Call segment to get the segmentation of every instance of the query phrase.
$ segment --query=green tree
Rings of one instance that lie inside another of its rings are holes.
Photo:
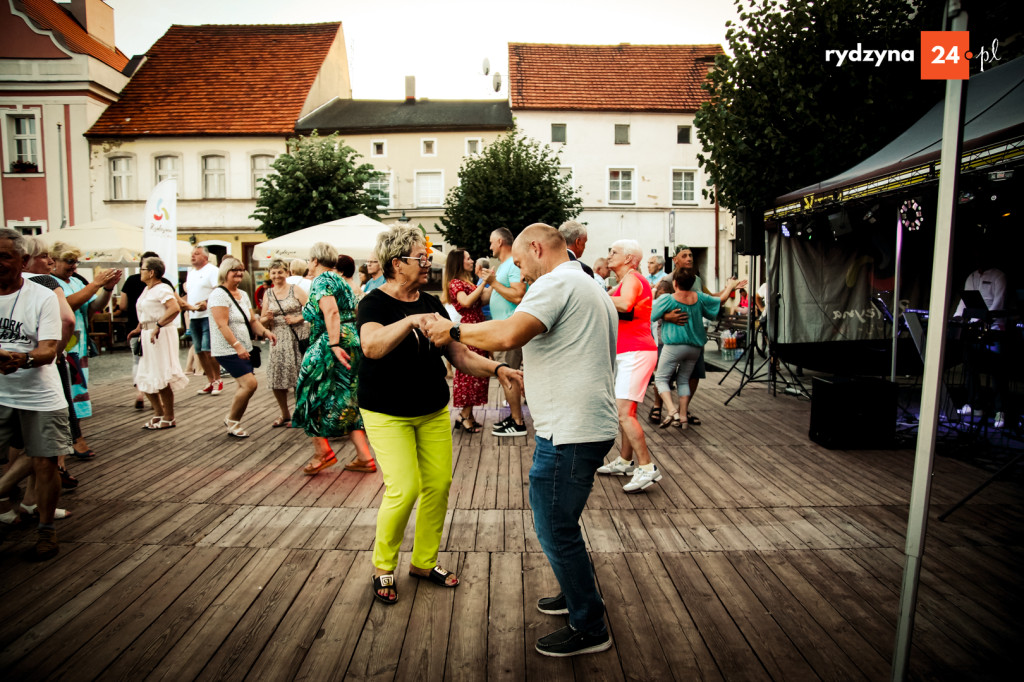
[[[920,31],[941,26],[941,0],[736,0],[741,26],[727,25],[726,38],[733,56],[719,56],[705,86],[712,96],[697,112],[695,122],[705,153],[697,156],[713,188],[704,193],[728,208],[766,208],[775,197],[844,171],[889,142],[938,101],[942,94],[942,82],[920,80],[920,62],[844,62],[840,67],[836,56],[826,63],[826,50],[853,50],[861,43],[864,50],[911,50],[920,59]]]
[[[541,222],[556,226],[578,216],[582,209],[582,200],[568,177],[559,172],[559,155],[550,148],[513,130],[486,146],[478,156],[466,158],[459,172],[459,184],[449,190],[446,200],[446,214],[441,218],[442,226],[440,230],[448,243],[465,248],[476,256],[488,253],[489,234],[496,228],[507,227],[515,235],[532,223]]]
[[[366,184],[378,175],[372,165],[356,163],[361,156],[335,134],[321,138],[315,131],[309,136],[288,139],[288,152],[278,157],[270,166],[275,171],[260,180],[256,210],[250,217],[260,221],[260,231],[272,238],[322,223],[356,214],[362,214],[375,219],[381,218],[377,194],[366,190]]]

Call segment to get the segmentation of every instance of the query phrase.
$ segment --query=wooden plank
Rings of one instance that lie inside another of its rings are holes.
[[[573,680],[573,668],[570,659],[543,656],[535,651],[536,640],[565,626],[565,617],[542,614],[537,609],[537,601],[543,597],[556,596],[560,590],[546,557],[542,553],[529,551],[523,555],[523,608],[526,654],[525,659],[526,679],[535,680]]]
[[[526,671],[525,656],[534,654],[526,651],[524,636],[524,593],[522,555],[518,552],[493,553],[490,558],[489,587],[488,601],[490,606],[487,622],[487,679],[516,682],[525,678]]]
[[[323,622],[341,587],[351,572],[356,553],[332,550],[323,553],[279,624],[245,676],[248,680],[290,680],[297,674],[309,649],[318,636]]]
[[[451,526],[446,547],[447,551],[474,551],[477,533],[477,525],[479,514],[477,510],[455,508],[453,512]]]
[[[453,612],[460,616],[452,619],[445,663],[444,680],[472,682],[479,678],[478,671],[487,670],[488,648],[487,635],[488,631],[489,595],[490,591],[488,576],[490,568],[489,554],[482,552],[468,552],[459,566],[460,584],[455,591]],[[446,589],[424,584],[423,589]]]
[[[325,515],[303,546],[309,549],[333,549],[338,547],[358,513],[354,508],[338,508],[325,511]]]
[[[692,510],[670,510],[667,515],[688,547],[697,550],[709,550],[720,551],[722,548],[711,532],[705,527],[697,514]]]
[[[474,547],[475,551],[492,552],[500,552],[505,550],[504,539],[505,534],[504,525],[504,511],[499,509],[481,509],[478,513],[478,519]]]
[[[755,544],[737,528],[734,522],[721,509],[695,509],[694,513],[701,523],[714,537],[723,550],[755,550]]]
[[[412,679],[443,680],[448,652],[450,632],[453,625],[453,608],[457,595],[465,587],[461,584],[456,589],[445,589],[421,583],[415,591],[413,604],[394,680]],[[443,559],[439,555],[439,561],[444,561],[449,569],[454,570],[461,580],[466,579],[461,565],[446,563],[456,560],[453,555],[445,554]],[[401,593],[400,598],[405,599],[405,594]],[[410,582],[420,582],[410,578]]]

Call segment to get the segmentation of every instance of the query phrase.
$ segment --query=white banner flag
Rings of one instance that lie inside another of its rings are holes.
[[[143,250],[157,252],[165,265],[166,271],[164,275],[176,290],[178,285],[177,228],[176,201],[177,182],[176,178],[169,178],[156,185],[147,201],[143,223]]]

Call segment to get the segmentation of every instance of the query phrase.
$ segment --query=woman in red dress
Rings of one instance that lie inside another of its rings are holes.
[[[474,262],[467,250],[457,249],[448,253],[443,281],[443,302],[453,305],[464,323],[477,323],[486,321],[481,308],[490,301],[490,289],[483,284],[476,286],[473,274]],[[473,406],[487,404],[489,379],[470,376],[456,369],[453,384],[453,405],[461,409],[460,420],[456,426],[471,433],[479,433],[482,427],[473,417],[472,410]],[[470,350],[484,357],[489,357],[488,352],[469,346]]]

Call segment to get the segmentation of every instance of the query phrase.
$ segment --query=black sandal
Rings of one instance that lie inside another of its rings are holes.
[[[397,590],[395,584],[395,577],[393,573],[373,577],[373,594],[376,599],[386,604],[390,605],[396,603],[398,599]],[[394,597],[390,598],[379,593],[379,591],[389,589],[394,590]]]
[[[460,419],[456,424],[457,428],[472,434],[479,433],[482,431],[482,426],[471,417],[469,418]],[[469,426],[465,425],[469,421]]]
[[[447,584],[446,579],[452,573],[435,565],[428,574],[424,575],[416,573],[410,570],[409,575],[415,578],[429,581],[439,586],[447,588],[456,588],[460,583],[457,578],[455,584]]]
[[[662,407],[652,407],[649,414],[649,421],[652,423],[660,423],[662,416]]]
[[[687,423],[693,425],[701,425],[701,420],[697,417],[688,413],[687,416]]]

